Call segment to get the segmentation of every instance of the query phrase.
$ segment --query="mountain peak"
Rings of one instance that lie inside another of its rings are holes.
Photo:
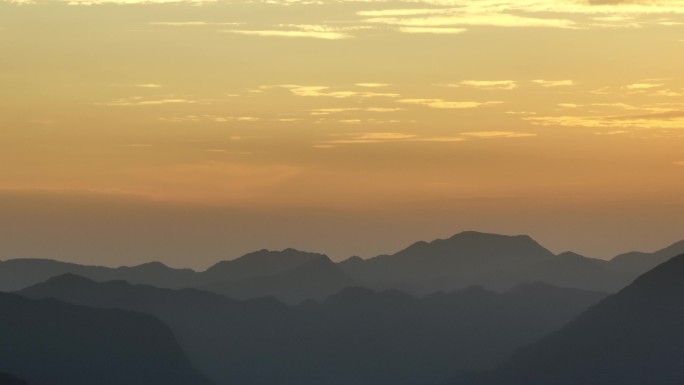
[[[446,239],[437,239],[431,242],[419,241],[414,244],[394,255],[409,254],[440,254],[444,256],[449,255],[468,255],[473,258],[478,257],[494,257],[513,256],[515,255],[523,257],[551,257],[554,255],[527,235],[517,235],[513,236],[473,231],[464,231]]]
[[[48,279],[44,282],[37,285],[63,286],[84,285],[95,284],[96,282],[90,279],[77,274],[71,273],[66,273],[56,276],[52,277]]]

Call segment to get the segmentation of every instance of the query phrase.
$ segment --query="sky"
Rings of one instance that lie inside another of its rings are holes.
[[[660,249],[684,237],[684,0],[553,0],[146,0],[0,0],[0,259],[38,257],[113,266],[159,260],[172,266],[200,268],[256,250],[292,247],[325,253],[335,260],[395,252],[415,241],[443,238],[465,230],[530,235],[554,252],[570,250],[606,260],[623,251]]]

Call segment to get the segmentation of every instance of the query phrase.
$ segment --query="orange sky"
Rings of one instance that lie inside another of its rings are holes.
[[[258,248],[296,247],[328,253],[337,259],[356,254],[366,257],[398,249],[417,239],[431,239],[470,229],[531,235],[556,252],[570,249],[603,259],[630,249],[654,249],[684,238],[684,83],[684,0],[628,1],[604,5],[581,1],[502,0],[332,1],[154,1],[117,0],[69,1],[0,1],[0,205],[6,213],[0,216],[0,258],[36,256],[116,265],[158,259],[176,266],[202,266]]]

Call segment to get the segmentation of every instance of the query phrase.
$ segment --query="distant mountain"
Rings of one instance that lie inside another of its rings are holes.
[[[308,262],[325,257],[323,254],[305,252],[289,248],[281,251],[272,251],[264,249],[247,254],[234,260],[222,261],[212,266],[203,273],[202,282],[207,283],[233,281],[242,281],[262,277],[275,276],[291,271]]]
[[[15,294],[0,293],[0,371],[7,372],[22,378],[32,385],[122,385],[165,385],[210,384],[189,363],[170,330],[160,321],[148,315],[118,310],[95,309],[69,304],[52,299],[38,300],[29,299]],[[13,380],[9,376],[1,380],[11,384]]]
[[[596,384],[645,385],[649,384],[678,385],[684,383],[684,255],[680,255],[646,273],[620,292],[607,298],[558,331],[520,351],[495,371],[454,382],[458,384],[519,385],[557,385]]]
[[[352,284],[353,280],[325,255],[296,252],[287,250],[281,253],[277,252],[266,252],[260,255],[271,257],[261,263],[257,262],[256,267],[262,271],[268,269],[271,274],[278,267],[276,275],[255,275],[255,267],[244,274],[250,278],[238,280],[225,280],[206,285],[196,285],[204,289],[238,299],[246,299],[260,297],[272,296],[289,303],[295,303],[308,299],[322,299],[335,293]],[[239,269],[232,270],[228,266],[226,270],[231,273]],[[223,277],[232,275],[222,273]],[[296,257],[290,259],[290,255]],[[311,258],[301,258],[302,256]]]
[[[636,252],[631,252],[619,255],[613,258],[610,262],[610,267],[617,271],[640,275],[652,269],[662,263],[678,255],[684,254],[684,239],[667,247],[652,253]]]
[[[393,287],[411,290],[415,294],[423,294],[440,290],[448,291],[477,284],[495,290],[507,290],[518,284],[540,281],[558,286],[582,288],[587,290],[616,291],[628,284],[635,277],[631,274],[613,271],[605,261],[587,258],[574,253],[564,253],[556,256],[528,236],[509,236],[468,231],[458,234],[448,239],[440,239],[430,242],[419,242],[393,255],[385,255],[365,260],[349,259],[340,263],[341,268],[360,284],[373,287]]]
[[[352,279],[324,255],[287,249],[282,251],[273,251],[263,250],[247,254],[234,260],[220,262],[203,272],[198,272],[188,269],[174,269],[157,262],[147,263],[140,266],[112,268],[97,266],[87,266],[42,259],[23,259],[0,261],[0,290],[9,291],[19,290],[46,280],[52,277],[68,273],[75,274],[100,282],[115,280],[122,280],[137,284],[146,284],[164,288],[180,289],[185,288],[199,288],[240,299],[270,296],[288,302],[297,302],[307,299],[321,299],[338,291],[352,283]]]
[[[78,304],[140,311],[156,316],[170,326],[195,366],[218,384],[283,385],[405,385],[445,381],[453,372],[455,366],[460,369],[478,369],[490,367],[503,360],[515,349],[531,342],[554,330],[605,296],[601,293],[556,288],[541,284],[530,285],[502,294],[475,287],[449,294],[438,294],[417,298],[395,291],[378,293],[363,288],[348,288],[322,302],[306,301],[294,307],[266,299],[240,301],[193,289],[173,290],[131,284],[121,281],[98,283],[71,274],[54,278],[24,290],[21,294],[34,298],[52,297]],[[328,259],[315,258],[313,268],[318,271],[318,263]]]
[[[589,258],[570,252],[555,255],[528,236],[510,236],[469,231],[457,234],[447,239],[440,239],[429,242],[418,242],[395,254],[379,256],[365,260],[358,257],[353,257],[339,263],[332,263],[326,255],[290,249],[279,251],[260,250],[232,260],[219,262],[205,271],[199,273],[189,269],[174,269],[157,262],[130,267],[112,268],[80,265],[47,260],[23,259],[0,262],[0,290],[18,290],[61,274],[73,273],[98,281],[121,280],[171,289],[194,288],[215,292],[238,299],[272,296],[282,301],[294,303],[307,299],[322,299],[350,285],[367,287],[376,290],[396,289],[415,295],[424,295],[440,291],[448,292],[476,285],[498,291],[506,291],[521,283],[543,282],[556,286],[608,292],[616,292],[659,263],[684,251],[684,240],[653,254],[633,252],[619,256],[610,261]]]
[[[29,385],[24,381],[19,379],[11,375],[4,373],[0,373],[0,385]]]
[[[134,283],[144,283],[162,287],[182,287],[194,277],[195,272],[189,269],[174,269],[157,262],[148,263],[131,267],[112,268],[100,266],[89,266],[43,259],[17,259],[13,260],[0,261],[0,291],[14,291],[38,283],[55,276],[69,273],[81,275],[99,281],[104,281],[122,279]]]
[[[390,283],[394,284],[407,283],[423,286],[429,291],[455,289],[482,283],[483,278],[494,275],[503,275],[516,271],[529,264],[553,257],[552,253],[527,236],[507,236],[474,232],[463,232],[447,239],[440,239],[430,242],[418,242],[393,255],[384,255],[366,260],[361,263],[357,260],[344,262],[341,265],[354,279],[363,284],[375,284]]]

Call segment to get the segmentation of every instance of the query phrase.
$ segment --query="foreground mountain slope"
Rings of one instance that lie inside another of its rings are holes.
[[[529,343],[554,330],[605,296],[601,293],[554,288],[542,284],[501,294],[478,288],[417,298],[395,291],[377,293],[367,289],[349,288],[320,303],[309,301],[291,307],[268,299],[239,301],[196,290],[171,290],[131,284],[122,281],[99,283],[72,275],[53,278],[44,283],[23,290],[21,294],[36,298],[51,297],[79,304],[135,310],[154,315],[169,325],[195,365],[217,383],[265,385],[279,384],[316,385],[409,385],[414,383],[443,381],[453,373],[454,363],[461,369],[478,369],[490,367],[506,358],[514,349]]]
[[[167,385],[208,384],[207,380],[192,368],[168,327],[156,319],[148,315],[118,310],[95,309],[69,304],[52,299],[40,300],[29,299],[15,294],[0,293],[0,371],[8,372],[24,379],[32,385],[122,385]]]
[[[541,385],[545,384],[568,385],[580,384],[593,385],[611,384],[630,385],[646,385],[650,384],[677,385],[684,383],[684,255],[680,255],[646,273],[626,288],[591,308],[561,330],[520,351],[494,372],[473,379],[455,382],[465,384],[513,385]]]
[[[26,382],[6,373],[1,373],[0,371],[0,385],[28,385]]]

